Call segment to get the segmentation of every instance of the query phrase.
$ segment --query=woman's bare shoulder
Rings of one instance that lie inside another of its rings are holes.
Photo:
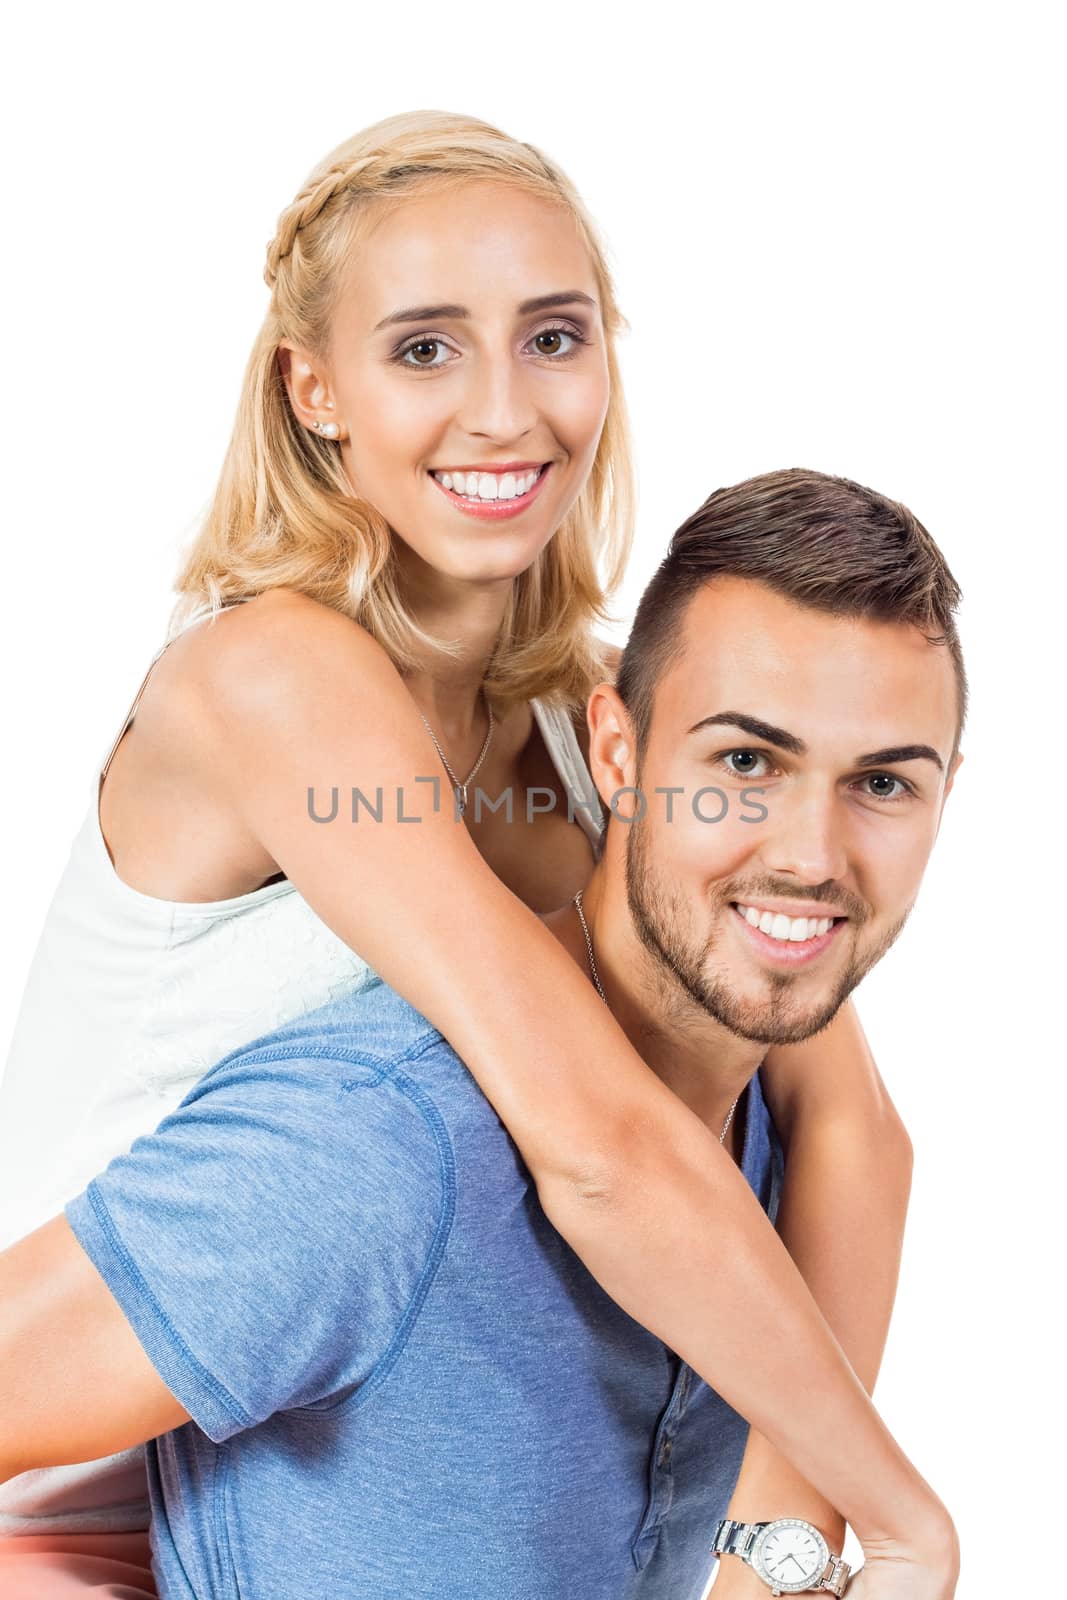
[[[274,589],[195,624],[176,637],[158,661],[138,712],[143,742],[166,742],[172,759],[212,761],[253,737],[255,743],[274,740],[338,696],[350,710],[356,698],[386,696],[403,686],[387,653],[360,624],[329,606],[291,589]]]
[[[370,654],[380,652],[380,647],[360,624],[332,607],[298,591],[277,587],[194,625],[176,639],[170,650],[181,650],[188,670],[210,674],[240,672],[272,663],[282,668],[287,661],[302,657],[309,648],[363,650]]]
[[[279,587],[196,624],[178,637],[164,655],[175,689],[201,701],[206,698],[222,715],[284,704],[287,695],[301,696],[314,690],[320,693],[334,671],[345,674],[351,684],[362,668],[368,671],[392,666],[384,650],[361,625],[334,608],[297,591]]]

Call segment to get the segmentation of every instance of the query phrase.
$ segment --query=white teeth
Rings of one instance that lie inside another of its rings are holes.
[[[782,913],[760,912],[757,908],[738,904],[738,909],[748,924],[782,942],[804,942],[827,932],[834,922],[833,917],[818,918],[791,918]]]
[[[539,475],[538,468],[523,474],[505,473],[499,476],[490,473],[460,472],[437,472],[433,474],[444,487],[461,496],[489,501],[516,498],[526,494],[531,490]]]

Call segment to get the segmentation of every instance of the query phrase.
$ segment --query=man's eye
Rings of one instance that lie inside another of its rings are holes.
[[[764,752],[746,749],[740,749],[722,753],[717,759],[725,763],[729,772],[733,775],[746,778],[756,776],[767,776],[767,770],[759,764],[768,762],[769,758]]]
[[[886,773],[873,773],[861,780],[862,784],[873,786],[866,791],[872,797],[881,801],[893,801],[902,799],[913,792],[909,784],[904,780],[894,775]]]

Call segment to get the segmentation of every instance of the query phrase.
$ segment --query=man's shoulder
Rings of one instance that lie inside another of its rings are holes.
[[[191,1152],[223,1162],[229,1174],[259,1173],[247,1191],[261,1194],[263,1184],[281,1177],[291,1187],[290,1208],[307,1207],[311,1216],[324,1214],[323,1187],[346,1191],[349,1204],[390,1209],[398,1224],[407,1213],[437,1216],[453,1164],[450,1147],[451,1117],[442,1113],[437,1086],[468,1075],[443,1036],[395,992],[377,979],[250,1041],[213,1066],[158,1129],[153,1145],[159,1163],[183,1163]]]
[[[173,1392],[202,1429],[218,1441],[284,1410],[320,1403],[368,1380],[397,1350],[447,1248],[455,1217],[456,1185],[449,1130],[431,1095],[402,1066],[431,1055],[452,1056],[442,1038],[395,995],[356,992],[250,1043],[212,1068],[174,1113],[115,1160],[67,1210],[71,1225],[160,1371],[174,1376]]]
[[[447,1053],[453,1053],[441,1034],[397,992],[373,975],[367,983],[351,989],[331,1001],[249,1041],[224,1059],[214,1071],[255,1065],[271,1059],[280,1060],[298,1058],[356,1064],[362,1062],[379,1070],[413,1059],[436,1047]]]
[[[207,1098],[263,1109],[273,1100],[280,1112],[282,1104],[306,1126],[336,1117],[340,1102],[353,1109],[362,1100],[351,1137],[359,1138],[359,1126],[381,1125],[381,1119],[407,1121],[413,1114],[438,1135],[456,1125],[497,1119],[474,1079],[443,1035],[397,992],[373,975],[369,982],[250,1041],[223,1059],[202,1078],[183,1103],[180,1112]],[[372,1096],[351,1094],[357,1089],[382,1091]],[[383,1103],[374,1112],[367,1105],[368,1097]]]

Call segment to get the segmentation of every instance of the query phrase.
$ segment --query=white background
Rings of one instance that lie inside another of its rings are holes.
[[[569,169],[608,236],[631,332],[623,353],[643,485],[638,545],[621,613],[627,614],[676,524],[715,487],[761,470],[799,464],[851,475],[909,503],[938,539],[966,593],[961,625],[974,694],[965,757],[919,905],[902,940],[860,992],[860,1010],[916,1146],[916,1180],[899,1301],[878,1396],[889,1423],[958,1519],[967,1599],[1047,1590],[1001,1530],[1057,1514],[1050,1396],[1060,1388],[1058,1181],[1063,1153],[1059,992],[1063,962],[1063,770],[1054,683],[1062,624],[1063,261],[1054,226],[1063,198],[1053,111],[1063,73],[1049,6],[655,4],[627,21],[616,6],[233,4],[41,9],[8,36],[4,142],[4,625],[1,635],[6,780],[0,792],[6,855],[0,1038],[8,1037],[39,925],[87,800],[93,771],[164,632],[177,555],[214,487],[250,342],[266,305],[261,258],[276,217],[319,156],[359,127],[399,110],[430,106],[475,113],[542,147]]]

